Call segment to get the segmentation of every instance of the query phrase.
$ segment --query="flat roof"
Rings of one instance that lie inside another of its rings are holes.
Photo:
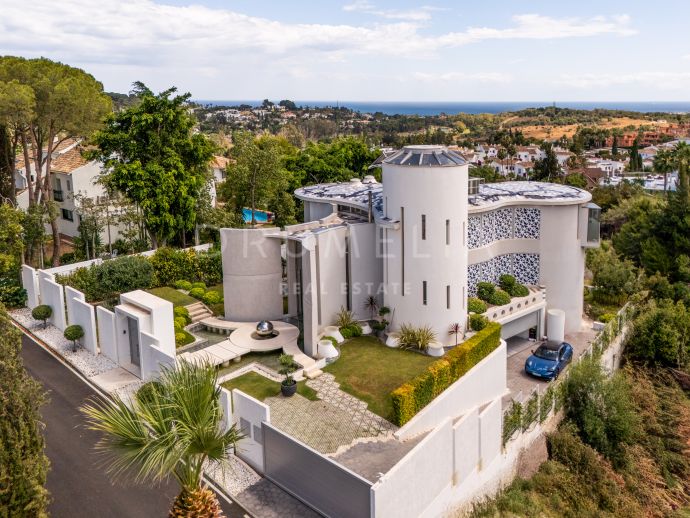
[[[479,192],[468,196],[469,212],[480,212],[503,205],[563,205],[588,203],[591,199],[591,194],[585,190],[578,188],[560,184],[526,181],[510,181],[501,183],[479,184]],[[319,202],[325,202],[342,204],[368,210],[369,196],[371,192],[373,215],[376,221],[385,221],[383,213],[383,183],[371,183],[343,182],[312,185],[300,188],[295,191],[295,196],[301,200]]]

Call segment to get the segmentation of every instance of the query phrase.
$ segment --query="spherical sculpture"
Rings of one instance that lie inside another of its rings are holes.
[[[270,321],[262,320],[257,324],[256,329],[256,333],[260,336],[264,337],[271,336],[273,333],[274,326]]]

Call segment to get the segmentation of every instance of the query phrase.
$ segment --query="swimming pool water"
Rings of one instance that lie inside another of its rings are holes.
[[[267,211],[256,210],[254,214],[254,218],[257,223],[267,223],[269,220],[269,214],[273,215]],[[245,223],[251,223],[252,217],[251,218],[252,212],[250,208],[243,208],[243,219]]]

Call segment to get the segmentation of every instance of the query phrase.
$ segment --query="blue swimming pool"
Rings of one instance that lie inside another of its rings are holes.
[[[273,214],[269,212],[260,210],[255,210],[254,214],[254,218],[257,223],[267,223],[273,220]],[[249,208],[243,208],[243,219],[245,223],[251,223],[252,217],[252,210]]]

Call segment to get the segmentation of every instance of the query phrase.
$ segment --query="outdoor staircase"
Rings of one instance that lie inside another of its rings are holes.
[[[192,323],[195,323],[205,319],[213,316],[212,312],[201,302],[197,302],[192,304],[185,306],[189,313]]]

